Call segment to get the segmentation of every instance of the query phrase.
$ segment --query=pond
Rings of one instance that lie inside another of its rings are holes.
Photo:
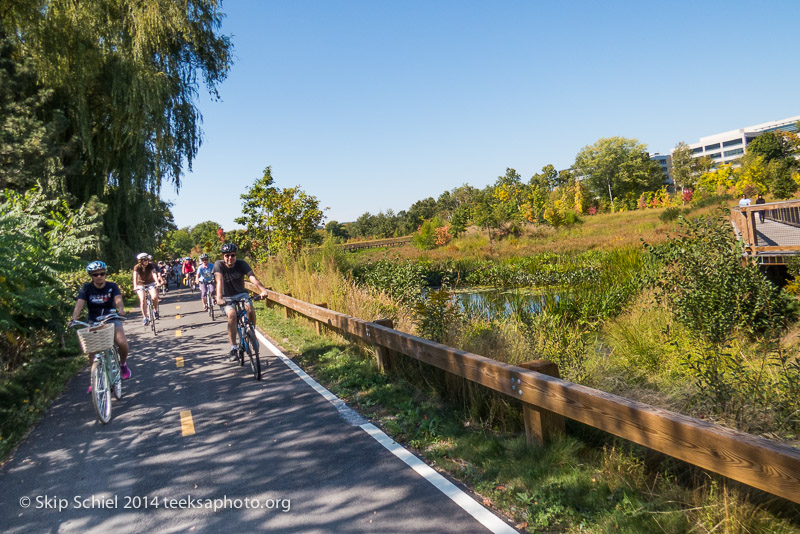
[[[517,315],[521,312],[529,314],[536,314],[543,308],[544,298],[541,292],[525,288],[503,289],[479,289],[473,288],[456,291],[452,295],[454,300],[462,310],[472,312],[476,315],[481,315],[491,318],[507,317]]]

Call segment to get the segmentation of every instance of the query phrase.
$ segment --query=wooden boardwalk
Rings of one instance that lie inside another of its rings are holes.
[[[791,201],[775,202],[745,207],[735,207],[731,209],[731,221],[738,238],[743,241],[748,255],[757,258],[760,263],[764,264],[785,265],[792,257],[800,254],[800,199]]]

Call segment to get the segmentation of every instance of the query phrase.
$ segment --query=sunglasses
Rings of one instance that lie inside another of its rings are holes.
[[[238,255],[234,253],[230,254],[226,254],[222,255],[226,258],[235,257]]]
[[[90,274],[91,277],[106,276],[107,273],[105,272],[96,272]]]

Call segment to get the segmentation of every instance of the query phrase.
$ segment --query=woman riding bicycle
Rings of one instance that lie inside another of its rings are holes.
[[[149,322],[146,306],[145,291],[149,292],[152,300],[156,319],[159,319],[159,298],[158,285],[162,284],[161,276],[155,267],[152,263],[152,257],[146,253],[141,253],[137,255],[137,264],[133,269],[133,287],[137,293],[143,318],[143,325],[147,325]]]
[[[268,291],[257,278],[248,264],[243,260],[237,258],[238,247],[232,243],[226,243],[220,248],[224,258],[215,262],[213,269],[216,285],[216,298],[218,303],[227,317],[228,327],[228,335],[231,348],[230,353],[231,358],[237,357],[236,332],[237,319],[235,306],[233,300],[246,300],[245,306],[249,320],[255,328],[256,320],[255,312],[244,284],[246,276],[259,289],[261,296],[266,296]]]
[[[117,284],[106,280],[107,266],[103,261],[92,261],[85,267],[91,278],[91,282],[83,285],[78,293],[71,323],[78,320],[85,305],[87,309],[89,322],[95,322],[99,316],[107,315],[115,310],[120,317],[125,315],[124,305],[121,292]],[[121,320],[114,320],[115,332],[115,343],[118,348],[123,379],[130,378],[131,372],[126,363],[129,351],[129,347]]]
[[[205,253],[200,256],[201,263],[197,270],[197,279],[200,289],[200,298],[206,312],[208,311],[208,307],[206,303],[206,293],[210,292],[213,297],[215,294],[215,281],[213,271],[213,266],[209,262],[209,256]]]

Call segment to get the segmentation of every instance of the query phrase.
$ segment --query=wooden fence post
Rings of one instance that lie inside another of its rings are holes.
[[[321,336],[323,332],[323,323],[320,321],[315,321],[316,330],[317,336]],[[327,303],[317,303],[316,306],[327,309],[328,307]]]
[[[555,438],[565,435],[565,425],[563,416],[523,402],[523,417],[525,426],[526,440],[529,445],[541,445],[549,442]],[[554,377],[560,378],[557,364],[544,360],[534,360],[518,365],[521,367]]]
[[[284,306],[284,314],[285,318],[289,319],[289,318],[293,317],[292,311],[288,306]],[[290,297],[293,295],[289,292],[285,293],[286,297]]]
[[[392,369],[393,364],[391,351],[387,348],[379,345],[375,347],[378,366],[381,372],[386,372]],[[393,321],[390,319],[378,319],[372,322],[376,324],[390,328],[393,328]]]

